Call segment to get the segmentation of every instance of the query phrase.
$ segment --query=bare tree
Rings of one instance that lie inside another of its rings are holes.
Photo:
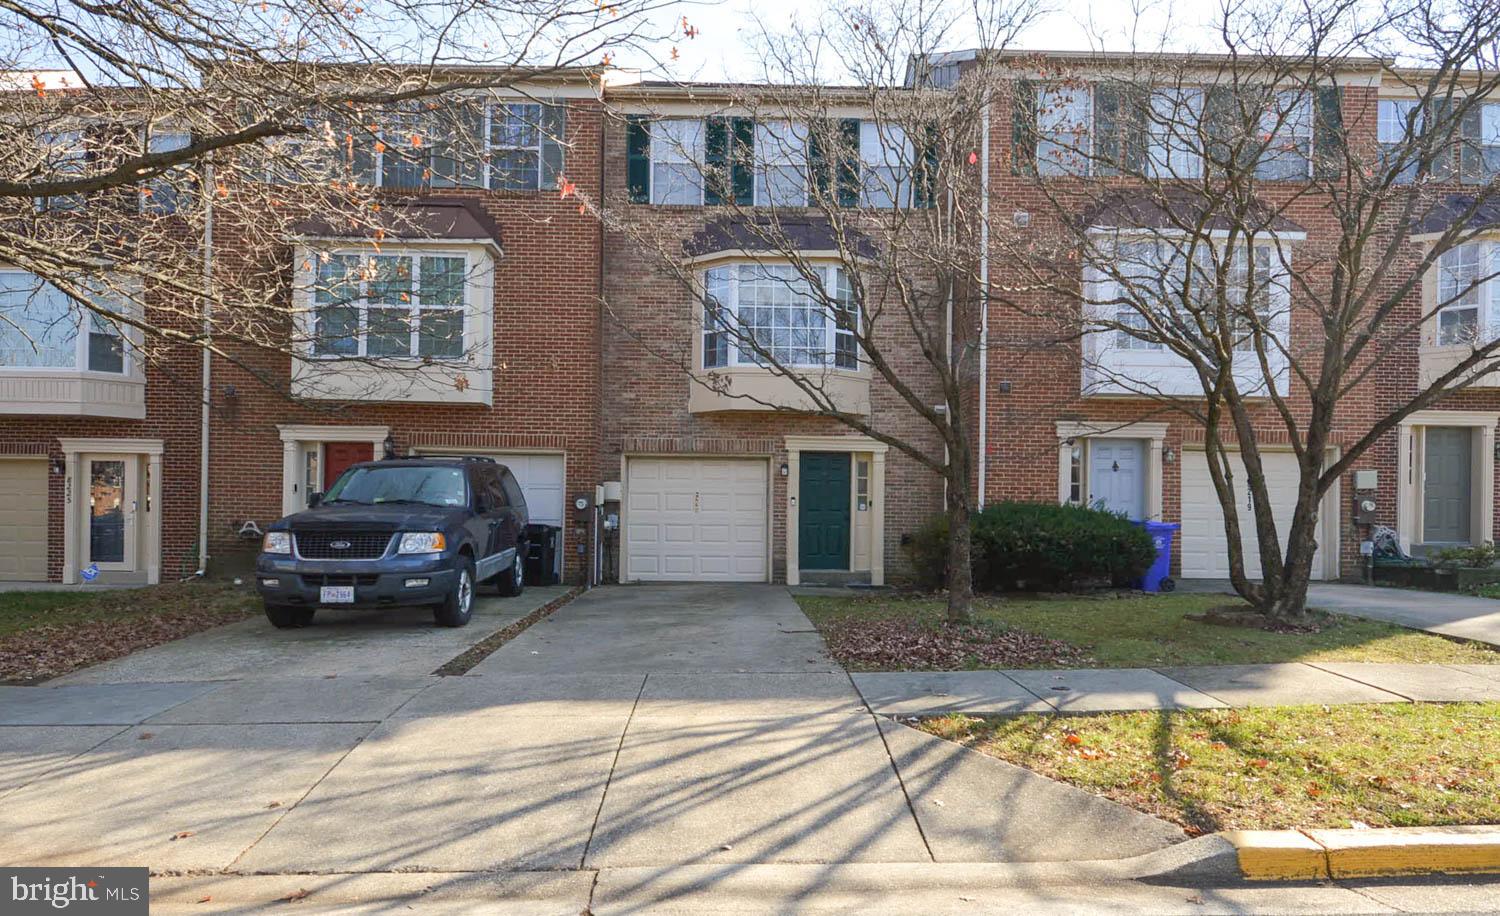
[[[969,620],[972,602],[969,520],[974,502],[974,374],[980,348],[988,209],[982,177],[990,101],[985,81],[966,83],[954,90],[931,88],[927,68],[937,50],[965,28],[1002,48],[1039,13],[1033,0],[1002,0],[957,13],[951,5],[895,4],[835,6],[815,24],[763,35],[763,81],[718,93],[722,109],[706,119],[677,120],[634,109],[632,128],[658,154],[652,188],[632,187],[638,203],[709,203],[707,222],[685,246],[681,213],[617,201],[591,202],[607,222],[685,293],[681,326],[695,329],[690,339],[663,346],[659,328],[637,326],[629,315],[614,314],[616,325],[703,387],[771,412],[827,417],[891,447],[943,478],[950,537],[947,571],[949,619]],[[850,392],[849,375],[862,372],[894,397],[895,407],[874,410]],[[778,396],[736,383],[731,366],[756,367],[784,383]],[[749,259],[705,270],[692,258],[705,247],[746,252]],[[844,74],[846,84],[829,85],[830,73]]]
[[[1202,430],[1212,483],[1222,510],[1234,589],[1262,613],[1282,620],[1302,617],[1317,543],[1319,505],[1339,479],[1405,418],[1493,371],[1500,342],[1446,307],[1466,301],[1494,273],[1490,264],[1459,265],[1462,247],[1493,222],[1495,172],[1481,145],[1481,107],[1496,92],[1500,5],[1479,0],[1432,3],[1321,1],[1302,5],[1224,4],[1215,57],[1163,54],[1159,47],[1065,61],[1012,58],[995,89],[1013,100],[1015,143],[1011,170],[1025,189],[1023,206],[1034,209],[1034,232],[997,238],[1013,271],[995,295],[1014,311],[1011,346],[1059,348],[1077,358],[1085,392],[1140,397],[1152,412],[1180,415]],[[1267,444],[1291,445],[1300,477],[1290,527],[1279,531],[1262,455]],[[1441,312],[1441,340],[1464,351],[1421,380],[1401,375]],[[1247,577],[1241,530],[1258,537],[1261,581]],[[1377,133],[1376,79],[1397,99]],[[1422,303],[1423,276],[1440,270],[1437,300]]]
[[[266,354],[295,358],[319,346],[317,370],[351,359],[379,363],[394,372],[447,361],[460,387],[467,356],[443,341],[403,362],[355,347],[335,319],[339,303],[368,295],[392,298],[390,338],[401,336],[399,307],[417,294],[412,268],[382,261],[341,262],[320,251],[309,264],[291,264],[290,243],[314,219],[341,235],[381,242],[420,220],[401,201],[443,189],[546,187],[559,169],[546,152],[569,145],[564,107],[538,95],[560,81],[594,79],[613,54],[643,52],[674,30],[651,25],[656,0],[479,0],[454,6],[407,0],[125,2],[0,0],[0,262],[10,270],[0,291],[0,348],[13,365],[44,360],[68,327],[113,338],[114,357],[161,361],[185,347],[242,363],[275,388],[287,390],[287,373],[267,370]],[[521,161],[505,145],[517,133],[544,136],[541,160]],[[323,328],[310,318],[308,303],[335,307]],[[288,295],[291,275],[303,289]]]

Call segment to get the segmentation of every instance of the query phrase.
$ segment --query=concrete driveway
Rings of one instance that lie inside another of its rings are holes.
[[[0,688],[0,864],[142,864],[160,871],[253,874],[441,872],[849,863],[1013,862],[1117,858],[1158,850],[1184,837],[1168,824],[872,715],[783,587],[705,586],[605,588],[592,591],[516,638],[464,677],[423,677],[428,648],[388,656],[398,661],[373,674],[366,644],[334,634],[316,666],[293,666],[294,673],[328,669],[338,676],[285,676],[226,657],[241,679]],[[197,653],[193,661],[152,671],[203,674]],[[240,645],[232,633],[204,643],[211,648]]]

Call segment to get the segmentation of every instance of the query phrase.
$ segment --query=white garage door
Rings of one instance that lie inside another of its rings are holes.
[[[627,463],[624,579],[636,581],[768,581],[767,550],[767,462],[741,459],[677,459],[635,458]]]
[[[559,526],[563,525],[565,497],[564,456],[560,455],[544,454],[497,454],[492,456],[498,462],[507,466],[517,478],[525,497],[531,522]]]
[[[0,580],[15,581],[42,581],[47,579],[46,557],[48,529],[48,463],[44,460],[0,460]]]
[[[1181,532],[1182,578],[1229,578],[1229,565],[1222,510],[1209,473],[1206,451],[1184,451],[1182,473],[1182,525]],[[1267,490],[1273,501],[1273,512],[1279,537],[1284,541],[1291,527],[1299,478],[1296,457],[1289,452],[1261,452]],[[1232,463],[1236,491],[1244,507],[1239,516],[1246,575],[1251,578],[1261,577],[1261,566],[1253,518],[1245,485],[1246,471],[1236,455]],[[1313,563],[1312,579],[1326,578],[1321,538]]]

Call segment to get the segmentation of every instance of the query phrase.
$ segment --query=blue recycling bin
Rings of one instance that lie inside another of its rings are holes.
[[[1134,522],[1144,528],[1151,537],[1156,549],[1156,559],[1136,585],[1144,591],[1152,593],[1161,592],[1172,592],[1175,588],[1175,580],[1169,576],[1173,538],[1181,526],[1177,523],[1161,522],[1147,520]]]

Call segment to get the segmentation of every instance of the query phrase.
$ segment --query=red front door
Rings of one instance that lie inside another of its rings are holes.
[[[326,442],[324,446],[324,462],[323,489],[325,493],[343,472],[353,464],[373,459],[373,444],[366,442]]]

